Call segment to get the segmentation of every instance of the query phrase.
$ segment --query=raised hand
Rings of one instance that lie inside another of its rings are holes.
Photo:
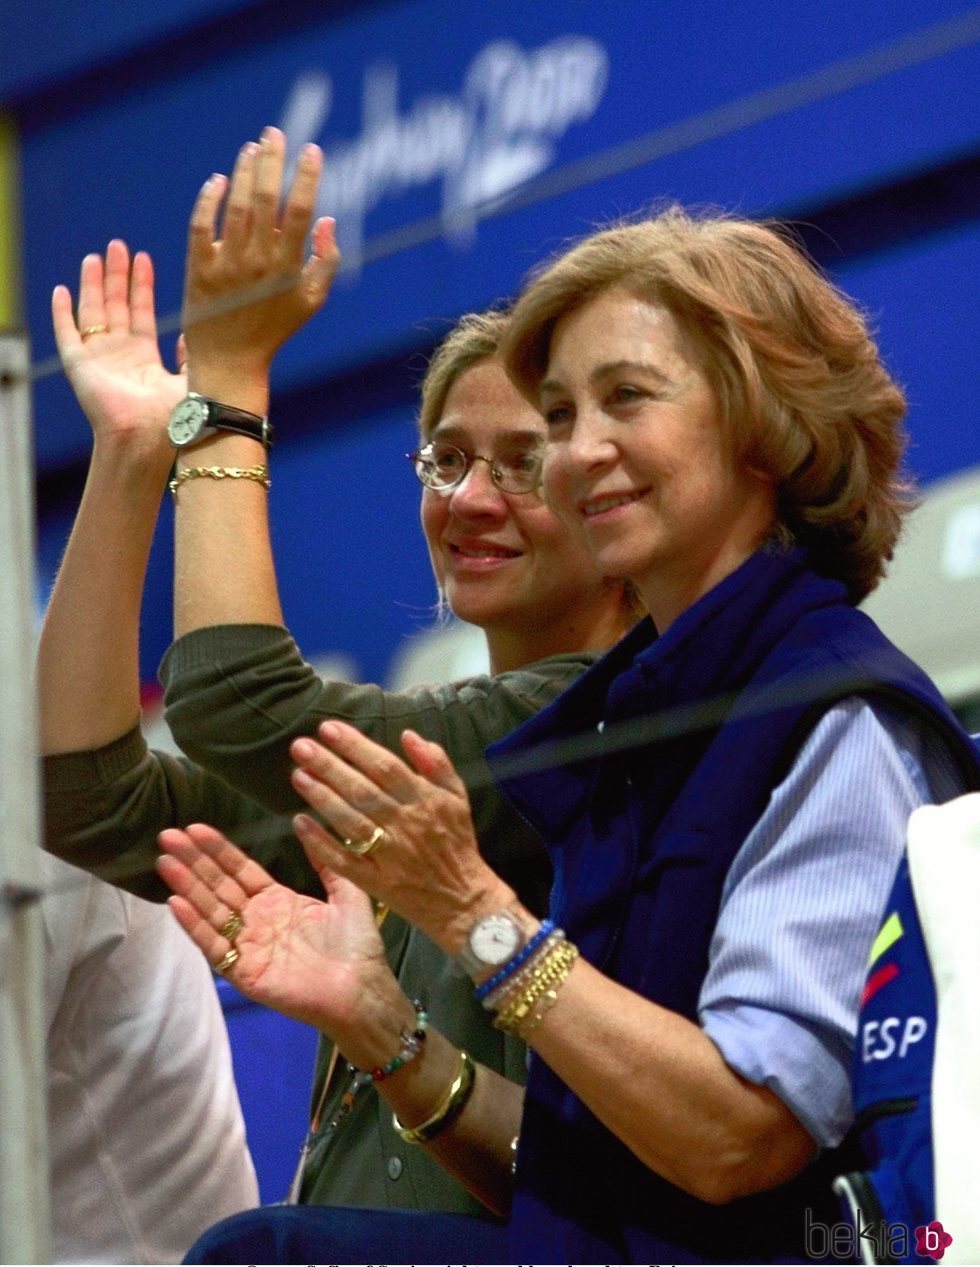
[[[296,834],[314,867],[326,866],[361,887],[421,929],[450,955],[458,952],[474,919],[487,911],[507,906],[516,898],[514,892],[484,861],[477,846],[466,789],[442,748],[407,729],[401,739],[411,766],[346,723],[332,721],[323,723],[318,731],[322,743],[304,737],[293,742],[290,752],[297,765],[292,777],[293,786],[332,830],[327,832],[312,816],[301,814],[293,821]]]
[[[184,302],[184,326],[191,369],[218,362],[231,373],[266,373],[277,349],[323,305],[339,261],[331,218],[320,218],[313,227],[311,255],[304,260],[322,165],[322,153],[316,145],[306,145],[300,153],[293,182],[281,206],[286,141],[280,129],[266,128],[260,142],[248,142],[240,152],[230,183],[221,175],[211,177],[199,194],[190,223]],[[217,223],[223,201],[224,211],[220,238]]]
[[[357,1034],[365,1008],[381,995],[398,996],[398,987],[388,966],[368,898],[353,885],[320,867],[328,901],[302,896],[273,880],[269,874],[214,828],[196,823],[185,831],[171,828],[160,834],[158,872],[175,894],[169,901],[177,920],[214,967],[222,966],[233,946],[238,956],[221,971],[249,998],[324,1030],[356,1054]]]
[[[117,238],[108,244],[105,259],[96,254],[87,255],[81,265],[77,317],[73,314],[71,293],[65,285],[56,286],[52,296],[52,317],[57,347],[69,381],[98,438],[136,433],[164,455],[172,453],[164,431],[172,408],[187,390],[183,374],[169,372],[161,361],[156,332],[153,264],[148,254],[138,251],[131,263],[127,245]]]

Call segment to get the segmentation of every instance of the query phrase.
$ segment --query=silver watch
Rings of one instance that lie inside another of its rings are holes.
[[[222,403],[191,391],[175,408],[170,417],[167,430],[170,441],[177,449],[184,449],[198,443],[219,431],[227,431],[245,435],[260,441],[267,450],[271,448],[274,438],[273,429],[268,419]]]
[[[476,921],[470,929],[464,946],[456,956],[457,962],[471,976],[482,974],[488,970],[500,967],[518,953],[525,943],[526,937],[521,924],[511,911],[504,909],[484,916]]]

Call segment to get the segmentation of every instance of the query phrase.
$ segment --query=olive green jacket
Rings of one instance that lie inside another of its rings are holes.
[[[168,893],[155,874],[156,837],[163,828],[198,821],[210,822],[247,850],[282,883],[321,897],[321,884],[291,832],[291,816],[304,805],[289,785],[289,743],[330,717],[346,720],[396,752],[406,726],[443,745],[467,782],[478,839],[487,862],[513,886],[532,910],[544,911],[551,874],[541,840],[491,785],[482,751],[552,700],[594,660],[587,654],[556,656],[513,672],[400,693],[320,679],[302,657],[287,631],[275,626],[247,625],[201,629],[174,642],[162,664],[167,720],[185,758],[148,750],[137,728],[100,749],[45,759],[46,844],[51,852],[138,895],[162,901]],[[302,1200],[322,1203],[486,1213],[481,1206],[420,1149],[403,1143],[392,1129],[390,1113],[370,1086],[358,1095],[353,1110],[330,1140],[314,1139],[305,1171]],[[432,1024],[475,1058],[516,1081],[524,1082],[526,1053],[522,1043],[491,1028],[487,1013],[473,1000],[471,984],[428,939],[392,915],[382,929],[391,960],[406,993],[425,1002]],[[341,1062],[320,1118],[322,1127],[331,1122],[347,1079]],[[318,1104],[330,1047],[321,1044],[312,1100]]]

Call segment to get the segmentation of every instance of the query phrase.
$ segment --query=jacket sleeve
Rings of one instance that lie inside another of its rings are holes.
[[[374,740],[400,753],[400,733],[408,727],[443,745],[469,788],[476,832],[487,861],[510,882],[532,832],[496,791],[483,757],[484,748],[545,706],[583,671],[594,657],[583,655],[553,657],[521,670],[401,693],[387,692],[379,687],[322,680],[304,660],[288,631],[271,625],[214,626],[185,635],[170,647],[161,666],[168,725],[183,752],[214,774],[278,813],[293,813],[304,806],[290,786],[289,743],[299,735],[312,735],[325,719],[345,719]]]
[[[138,727],[100,749],[45,757],[44,766],[46,848],[60,858],[144,898],[163,902],[170,892],[156,875],[157,836],[164,828],[202,821],[216,826],[248,851],[285,884],[322,897],[322,885],[293,836],[289,816],[275,816],[190,761],[148,749]]]

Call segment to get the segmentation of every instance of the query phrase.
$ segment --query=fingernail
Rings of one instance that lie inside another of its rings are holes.
[[[319,734],[326,740],[332,742],[336,742],[341,736],[340,728],[330,721],[324,721],[319,728]]]
[[[296,758],[302,760],[312,759],[315,755],[316,750],[314,744],[309,739],[297,739],[292,746],[292,755]]]

